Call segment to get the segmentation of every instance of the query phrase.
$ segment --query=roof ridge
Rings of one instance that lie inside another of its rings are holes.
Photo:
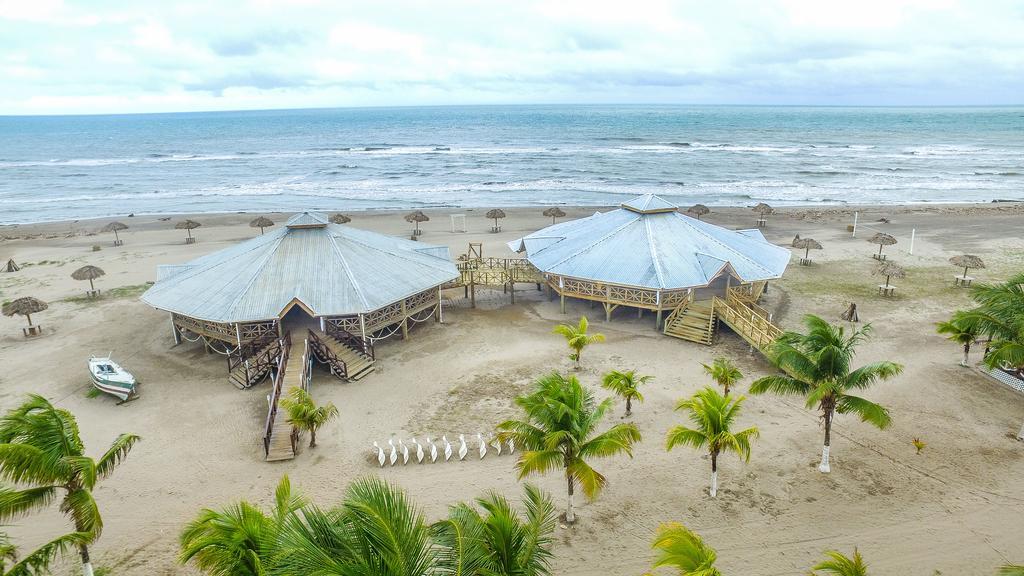
[[[591,243],[586,245],[582,248],[553,263],[548,267],[553,268],[564,263],[570,259],[575,257],[591,249],[595,246],[603,242],[624,229],[638,220],[641,215],[637,214],[622,224],[614,228],[608,233]]]
[[[650,224],[650,219],[644,219],[644,223],[653,265],[655,270],[655,274],[657,278],[659,286],[665,289],[666,285],[658,256],[657,253],[654,236]]]
[[[369,309],[369,304],[364,294],[361,286],[357,281],[341,248],[336,241],[339,237],[332,234],[328,234],[330,241],[332,247],[339,258],[347,276],[352,286],[364,309]]]
[[[228,307],[231,310],[247,295],[252,288],[254,279],[258,277],[271,259],[271,255],[277,250],[285,237],[288,235],[287,231],[277,238],[276,241],[267,246],[270,248],[263,253],[262,260],[252,273],[246,284],[245,289],[241,290],[236,298],[231,301]]]
[[[722,247],[727,251],[738,256],[755,267],[770,274],[772,272],[751,258],[698,227],[693,225],[692,221],[696,221],[691,217],[687,216],[678,212],[673,213],[684,222],[688,227]],[[736,231],[722,227],[723,229],[736,234],[740,234]],[[757,240],[744,235],[739,235],[751,240]],[[764,240],[766,244],[774,245]],[[727,263],[731,260],[725,260]]]

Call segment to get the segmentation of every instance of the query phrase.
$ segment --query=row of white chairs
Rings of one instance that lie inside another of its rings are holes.
[[[380,467],[387,465],[394,466],[399,462],[404,465],[413,460],[417,463],[434,462],[443,457],[444,461],[449,461],[456,454],[459,460],[465,459],[470,450],[464,434],[459,434],[459,440],[456,448],[443,434],[440,441],[440,449],[437,443],[428,435],[423,443],[414,438],[408,444],[400,437],[396,443],[394,437],[387,441],[388,448],[387,452],[377,441],[373,442],[374,455]],[[499,456],[505,453],[512,454],[516,448],[511,438],[504,443],[494,436],[488,443],[481,432],[476,434],[478,456],[482,460],[491,449]]]

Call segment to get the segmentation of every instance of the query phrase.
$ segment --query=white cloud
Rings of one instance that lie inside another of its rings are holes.
[[[487,4],[472,0],[398,0],[381,3],[343,3],[315,0],[251,0],[244,4],[222,0],[181,0],[165,3],[127,4],[113,0],[0,0],[0,39],[5,73],[0,76],[0,113],[115,112],[280,107],[569,101],[617,102],[885,104],[975,104],[1019,102],[1024,87],[1024,8],[1013,0],[863,0],[856,2],[809,0],[630,0],[528,0]]]

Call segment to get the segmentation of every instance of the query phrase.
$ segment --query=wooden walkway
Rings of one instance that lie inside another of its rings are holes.
[[[275,461],[291,459],[295,456],[296,429],[287,421],[287,415],[279,409],[279,401],[282,394],[287,394],[292,387],[307,389],[308,377],[307,369],[308,363],[308,354],[303,343],[298,350],[293,350],[293,336],[289,333],[285,338],[272,391],[268,398],[268,416],[264,439],[266,461]]]

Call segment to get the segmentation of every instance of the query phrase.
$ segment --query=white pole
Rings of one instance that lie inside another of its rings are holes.
[[[856,233],[857,229],[859,212],[855,212],[854,218],[853,229],[852,237],[856,238]]]
[[[916,233],[916,228],[912,229],[910,243],[909,254],[912,255],[913,253],[915,239]]]

